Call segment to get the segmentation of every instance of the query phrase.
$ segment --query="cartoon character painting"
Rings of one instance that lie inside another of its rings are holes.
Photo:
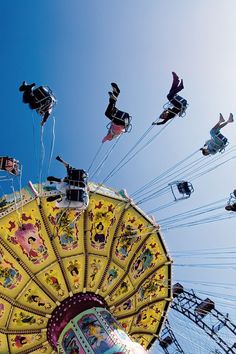
[[[55,291],[56,291],[59,296],[63,296],[64,294],[64,290],[62,288],[57,276],[53,270],[49,270],[51,271],[45,273],[45,279],[47,284]]]
[[[51,304],[47,302],[40,296],[36,293],[30,289],[28,289],[27,293],[24,295],[26,299],[26,300],[29,304],[33,304],[38,306],[39,307],[43,307],[47,310],[52,308]]]
[[[90,236],[91,246],[96,249],[100,250],[104,249],[107,242],[107,240],[110,235],[110,229],[114,224],[116,220],[114,213],[115,208],[113,204],[105,203],[100,201],[94,204],[93,212],[91,209],[88,213],[88,216],[91,223],[90,232]]]
[[[8,241],[14,244],[18,244],[21,248],[24,254],[26,254],[29,260],[33,262],[34,264],[38,264],[42,262],[47,259],[49,255],[47,249],[41,236],[39,231],[40,229],[40,220],[34,225],[30,223],[23,224],[16,230],[13,236],[8,235]]]
[[[11,289],[15,288],[21,280],[22,278],[21,274],[20,274],[18,269],[13,266],[13,263],[10,262],[6,260],[2,249],[0,249],[0,285],[4,287],[4,288]]]
[[[0,319],[3,315],[4,311],[4,304],[2,303],[0,303]]]
[[[96,260],[98,259],[93,259],[93,260],[90,264],[90,268],[92,272],[90,276],[90,281],[88,285],[91,288],[95,286],[95,282],[97,278],[97,275],[99,271],[101,268],[101,261],[100,259]]]
[[[152,277],[147,279],[142,285],[139,289],[138,293],[138,297],[137,299],[139,302],[145,300],[145,299],[154,297],[164,288],[166,288],[166,284],[165,286],[166,280],[160,274],[159,275],[154,274]]]
[[[118,276],[118,272],[116,268],[113,268],[108,271],[108,275],[105,280],[105,283],[102,288],[102,290],[104,293],[113,282],[117,277]]]
[[[93,314],[88,314],[84,316],[78,321],[79,326],[81,329],[85,337],[91,346],[95,354],[105,353],[107,351],[112,348],[114,344],[103,327],[102,327],[100,323],[97,319]]]
[[[123,224],[121,228],[123,231],[119,237],[118,236],[118,241],[116,247],[116,256],[120,259],[124,261],[131,251],[134,244],[140,240],[138,236],[138,231],[134,229],[133,225],[127,224],[128,225]]]
[[[24,346],[33,342],[38,341],[42,338],[42,335],[40,334],[37,334],[33,335],[17,335],[11,339],[12,345],[12,346],[17,348],[18,349],[24,347]]]
[[[72,329],[69,329],[64,335],[62,340],[63,348],[67,354],[85,354],[85,352],[82,348],[76,336],[76,335]]]
[[[77,260],[73,261],[70,261],[68,266],[67,269],[71,275],[74,288],[77,289],[79,288],[80,284],[80,278],[79,273],[80,265],[79,265]]]
[[[62,210],[63,211],[59,210],[60,211],[56,214],[55,221],[56,234],[63,249],[68,251],[74,249],[78,247],[79,229],[77,223],[79,214],[73,215],[73,220],[69,220],[71,219],[71,214],[66,213]]]
[[[154,256],[150,249],[149,248],[145,248],[139,257],[137,258],[132,267],[132,271],[134,275],[134,278],[138,278],[145,270],[151,266],[152,266],[152,262],[154,258]]]
[[[14,315],[13,322],[14,322],[18,325],[30,324],[30,325],[34,324],[38,324],[39,325],[43,324],[44,320],[43,318],[37,318],[33,315],[29,315],[24,313],[21,311],[19,313],[15,313]]]

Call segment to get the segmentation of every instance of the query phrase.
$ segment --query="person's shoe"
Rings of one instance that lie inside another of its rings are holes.
[[[56,200],[61,199],[61,196],[59,195],[53,195],[55,196],[51,196],[47,197],[47,201],[50,202],[52,202]]]
[[[27,85],[29,90],[30,89],[31,89],[37,84],[33,83],[29,85]]]
[[[26,81],[23,81],[22,85],[19,87],[19,91],[22,91],[20,92],[25,91],[27,85]]]
[[[118,94],[119,96],[120,90],[117,84],[113,82],[111,84],[113,92],[113,95],[114,93],[117,98]]]
[[[225,120],[222,114],[220,112],[219,117],[219,123],[221,123],[225,122]]]
[[[108,92],[110,99],[111,100],[116,101],[117,99],[117,97],[113,94],[115,93],[109,92]]]
[[[182,89],[180,90],[184,89],[183,79],[181,79],[181,81],[179,85],[179,89]]]
[[[179,80],[179,79],[178,75],[174,72],[172,72],[173,78],[175,78]]]
[[[57,178],[53,176],[48,176],[47,179],[47,181],[52,182],[61,182],[61,179]]]
[[[230,123],[234,121],[233,116],[233,115],[231,112],[228,119],[229,124]]]

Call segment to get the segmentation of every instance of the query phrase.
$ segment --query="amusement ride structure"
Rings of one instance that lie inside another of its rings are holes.
[[[88,208],[82,212],[75,208],[59,208],[54,201],[46,201],[60,193],[50,184],[34,185],[30,183],[28,187],[24,188],[12,195],[7,195],[6,204],[0,209],[0,252],[1,256],[0,291],[1,304],[0,319],[0,353],[7,353],[134,353],[145,353],[158,337],[165,320],[171,301],[171,260],[157,224],[140,210],[128,197],[125,191],[118,192],[89,182],[89,194],[90,200]]]

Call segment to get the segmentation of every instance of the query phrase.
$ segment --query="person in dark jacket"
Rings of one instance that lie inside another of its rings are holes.
[[[181,116],[184,114],[187,107],[187,100],[176,94],[185,88],[184,87],[182,78],[180,82],[180,80],[178,76],[175,72],[172,72],[173,80],[171,88],[167,96],[167,98],[169,102],[169,107],[164,110],[159,117],[162,121],[160,122],[154,122],[151,124],[156,125],[161,125],[166,123],[171,119],[172,119],[178,115]]]

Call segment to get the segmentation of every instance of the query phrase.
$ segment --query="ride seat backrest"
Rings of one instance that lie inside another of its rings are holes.
[[[226,145],[228,141],[226,137],[220,133],[219,132],[216,136],[224,145],[225,146]]]
[[[177,187],[179,192],[183,194],[185,193],[184,182],[182,182],[178,184]]]
[[[86,194],[84,190],[80,189],[68,189],[66,192],[66,198],[70,201],[77,201],[79,202],[86,203]]]
[[[114,118],[118,119],[119,120],[120,120],[125,123],[125,126],[128,126],[130,122],[130,117],[128,113],[126,112],[121,111],[117,109],[116,109],[114,113]]]
[[[33,98],[35,102],[35,103],[39,105],[38,109],[37,109],[39,114],[43,114],[54,106],[56,102],[56,99],[52,93],[52,92],[49,87],[48,87],[41,86],[33,90]]]
[[[38,103],[38,101],[42,102],[41,101],[46,99],[50,97],[51,95],[50,96],[50,91],[45,88],[42,86],[39,87],[33,90],[33,94],[35,98],[35,99]]]
[[[69,169],[68,172],[68,179],[69,181],[82,182],[85,184],[87,183],[87,174],[84,170],[80,169]]]
[[[6,157],[2,157],[0,160],[0,169],[2,169],[8,171],[8,172],[13,174],[16,175],[18,174],[18,161],[12,158]]]
[[[179,110],[181,112],[178,112],[180,116],[185,113],[185,112],[187,108],[187,100],[182,97],[178,95],[175,95],[173,99],[170,102],[173,106]],[[173,111],[173,108],[172,109]]]

